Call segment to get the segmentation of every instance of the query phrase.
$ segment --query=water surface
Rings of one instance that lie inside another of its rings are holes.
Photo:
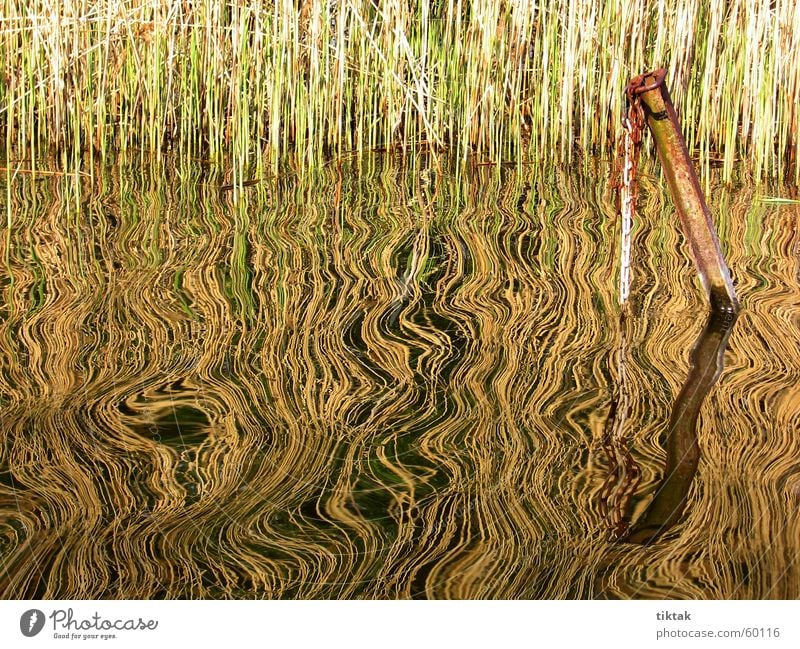
[[[707,394],[681,424],[697,449],[696,463],[682,484],[682,510],[657,534],[625,533],[643,526],[664,481],[677,404],[706,323],[705,306],[672,209],[651,169],[645,169],[633,254],[632,318],[622,323],[616,301],[618,226],[606,165],[587,170],[475,167],[461,173],[422,160],[416,166],[381,157],[361,164],[333,165],[302,181],[290,172],[235,192],[222,189],[231,180],[204,165],[152,167],[122,160],[85,176],[0,175],[0,204],[11,225],[2,231],[0,374],[0,597],[9,598],[795,598],[800,596],[800,376],[800,241],[797,205],[763,202],[758,197],[787,194],[789,187],[711,184],[710,200],[743,308],[726,344],[722,376],[705,375]]]

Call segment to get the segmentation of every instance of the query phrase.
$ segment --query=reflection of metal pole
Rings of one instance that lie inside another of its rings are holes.
[[[625,541],[644,544],[651,542],[680,521],[685,505],[689,489],[696,473],[699,457],[696,424],[701,405],[721,372],[723,365],[723,357],[736,317],[731,311],[712,311],[706,326],[697,340],[690,356],[691,366],[685,383],[675,402],[668,425],[666,442],[667,458],[663,477],[654,498],[638,521],[632,526]]]
[[[664,82],[665,72],[664,68],[636,77],[628,84],[627,93],[629,97],[638,97],[644,108],[647,123],[654,138],[661,163],[674,200],[683,231],[689,243],[696,266],[712,309],[738,311],[738,304],[728,268],[722,254],[709,209],[705,201],[668,91]]]

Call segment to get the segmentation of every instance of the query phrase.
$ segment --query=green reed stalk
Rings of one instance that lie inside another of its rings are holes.
[[[651,3],[585,0],[254,0],[245,6],[225,0],[202,0],[193,3],[149,0],[0,0],[0,121],[7,149],[32,159],[53,148],[107,154],[112,149],[179,150],[183,155],[235,162],[238,170],[269,161],[273,166],[295,154],[302,167],[317,166],[330,158],[376,149],[414,149],[424,144],[452,148],[461,156],[498,161],[532,159],[571,161],[579,153],[603,153],[612,150],[620,127],[625,81],[639,70],[667,67],[677,109],[694,128],[686,133],[690,153],[699,157],[702,170],[719,161],[727,178],[746,160],[756,177],[798,175],[800,92],[800,8],[790,0],[750,3],[715,0],[657,0]]]

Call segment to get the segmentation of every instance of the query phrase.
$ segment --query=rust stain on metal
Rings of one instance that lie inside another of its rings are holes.
[[[712,309],[738,311],[738,303],[728,267],[723,256],[710,211],[706,203],[683,136],[678,119],[665,82],[666,70],[661,68],[652,72],[634,77],[627,86],[626,93],[630,106],[642,106],[645,120],[656,142],[656,146],[684,233],[689,243],[695,265]]]

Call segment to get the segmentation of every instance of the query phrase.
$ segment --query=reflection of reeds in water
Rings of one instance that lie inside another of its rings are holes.
[[[554,172],[524,177],[483,172],[454,179],[431,169],[409,174],[387,167],[321,173],[305,185],[286,178],[247,190],[237,205],[215,189],[218,180],[191,170],[142,172],[122,167],[79,188],[64,178],[18,178],[9,191],[15,226],[2,237],[0,513],[0,591],[3,597],[797,597],[800,481],[797,470],[797,349],[791,342],[798,323],[796,207],[752,204],[750,189],[714,191],[720,208],[734,217],[721,233],[743,303],[725,372],[700,413],[697,436],[703,453],[682,524],[648,548],[609,543],[598,501],[609,470],[600,446],[614,371],[608,360],[616,346],[614,211],[605,183]],[[687,356],[704,312],[672,217],[642,173],[641,225],[633,240],[640,270],[633,288],[628,364],[630,449],[643,473],[639,493],[653,493],[665,461],[658,438],[687,369]]]
[[[628,391],[627,370],[627,338],[625,330],[628,322],[624,316],[625,308],[622,304],[619,339],[616,354],[616,375],[606,420],[603,426],[601,445],[608,464],[608,474],[601,490],[599,501],[603,514],[607,519],[611,539],[621,538],[627,535],[630,522],[627,517],[631,501],[641,477],[640,469],[634,460],[629,447],[626,423],[631,406]],[[625,261],[623,257],[620,264],[623,269]],[[622,238],[626,236],[623,231]]]

